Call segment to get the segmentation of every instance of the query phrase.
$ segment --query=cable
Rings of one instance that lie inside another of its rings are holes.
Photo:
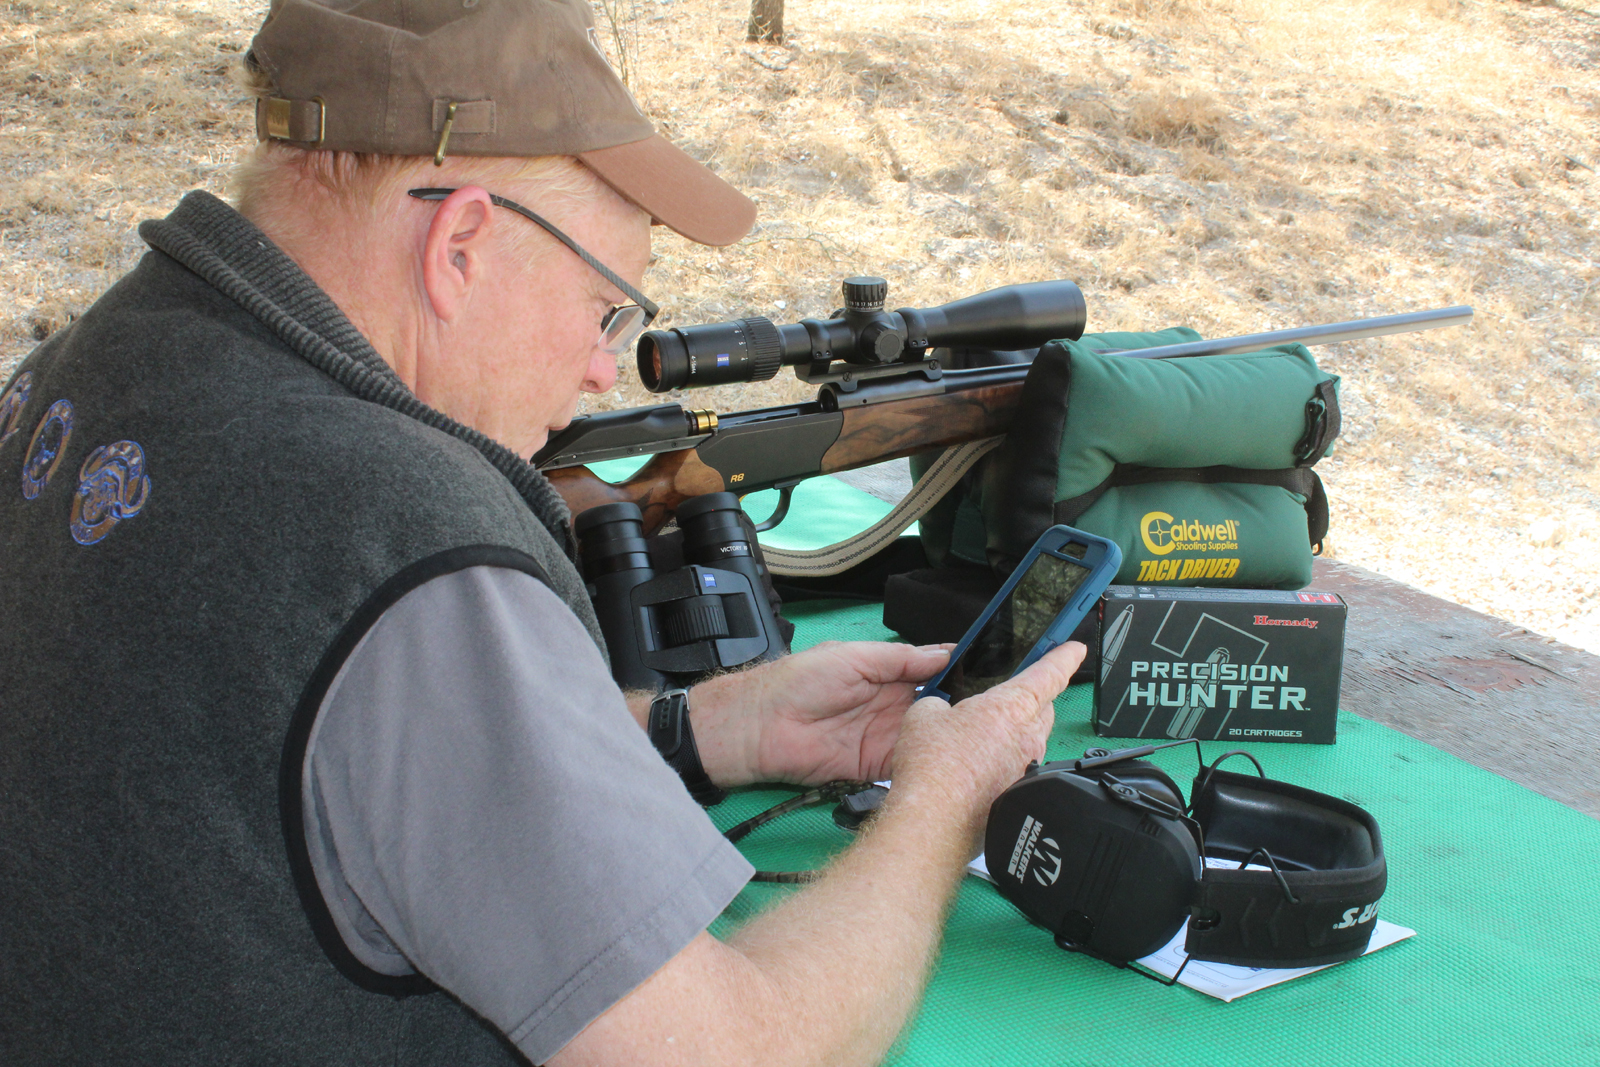
[[[788,813],[819,803],[836,802],[851,794],[872,788],[875,783],[855,780],[837,780],[796,795],[730,828],[723,836],[731,842],[737,842],[756,829]],[[752,881],[773,884],[805,884],[816,880],[822,872],[815,870],[784,872],[758,871],[752,877]]]

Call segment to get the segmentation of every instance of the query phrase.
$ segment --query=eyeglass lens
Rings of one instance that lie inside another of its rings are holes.
[[[637,303],[611,308],[602,324],[600,347],[610,355],[619,355],[630,349],[648,323],[649,313]]]

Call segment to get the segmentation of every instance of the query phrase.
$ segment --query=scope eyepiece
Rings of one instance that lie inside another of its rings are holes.
[[[637,360],[641,380],[650,391],[659,393],[687,386],[705,386],[737,382],[763,381],[774,377],[783,363],[779,330],[769,319],[756,317],[705,326],[647,331],[638,341]]]

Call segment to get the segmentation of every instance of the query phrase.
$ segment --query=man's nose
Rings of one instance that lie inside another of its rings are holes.
[[[617,361],[626,358],[625,354],[615,356],[605,351],[597,345],[593,351],[581,389],[585,392],[594,393],[604,393],[614,386],[618,376]]]

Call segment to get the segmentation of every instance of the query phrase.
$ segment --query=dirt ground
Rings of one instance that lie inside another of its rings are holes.
[[[1319,348],[1318,359],[1343,378],[1345,436],[1322,470],[1333,507],[1330,553],[1543,633],[1600,652],[1600,478],[1593,445],[1600,423],[1595,211],[1600,183],[1600,13],[1569,2],[1414,0],[1082,0],[1076,3],[794,1],[784,45],[756,48],[742,40],[747,7],[731,0],[609,0],[597,7],[603,34],[645,108],[667,134],[754,195],[763,211],[756,232],[731,249],[713,252],[664,235],[644,287],[680,325],[759,314],[784,322],[832,310],[840,277],[871,272],[891,281],[891,306],[927,306],[1009,282],[1066,277],[1084,286],[1093,330],[1190,325],[1211,337],[1464,303],[1478,311],[1471,327]],[[0,1],[0,372],[94,300],[140,253],[136,221],[165,213],[188,188],[223,191],[230,162],[252,133],[246,97],[227,77],[266,9],[264,0]],[[783,379],[696,396],[696,405],[729,410],[805,396],[798,381]],[[605,407],[648,402],[633,373]]]

